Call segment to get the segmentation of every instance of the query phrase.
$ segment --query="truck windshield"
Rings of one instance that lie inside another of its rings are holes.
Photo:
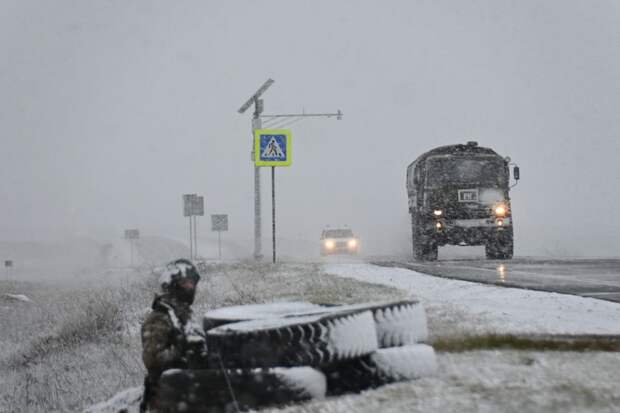
[[[501,187],[507,184],[506,168],[503,162],[498,160],[476,159],[450,158],[437,158],[427,160],[426,186],[432,187],[448,185],[452,183],[481,185],[495,187]]]

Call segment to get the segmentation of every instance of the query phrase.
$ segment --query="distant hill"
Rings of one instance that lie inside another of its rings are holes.
[[[93,273],[101,269],[127,267],[131,264],[131,251],[129,243],[124,240],[115,240],[110,242],[81,238],[52,242],[0,242],[0,257],[2,268],[0,274],[4,278],[6,274],[3,267],[4,260],[12,260],[14,265],[9,274],[11,278],[27,280],[50,280],[64,278],[82,273]],[[188,248],[182,243],[171,239],[156,237],[145,237],[135,242],[134,257],[134,265],[157,265],[179,257],[186,257],[190,254]]]

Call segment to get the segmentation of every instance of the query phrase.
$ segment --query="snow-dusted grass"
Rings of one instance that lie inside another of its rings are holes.
[[[153,295],[157,291],[156,276],[151,276],[149,270],[139,273],[108,269],[101,272],[101,277],[61,284],[26,282],[0,282],[0,294],[24,294],[33,302],[0,299],[0,411],[17,412],[78,411],[90,405],[108,399],[122,390],[142,385],[144,369],[141,359],[140,324],[149,309]],[[403,297],[396,289],[360,283],[353,283],[323,274],[318,265],[262,265],[240,263],[211,265],[199,285],[194,311],[199,317],[208,310],[222,306],[288,300],[292,299],[318,302],[346,303]]]
[[[325,274],[321,264],[268,264],[240,263],[238,264],[218,264],[210,266],[210,273],[201,283],[200,288],[206,296],[209,308],[216,308],[230,305],[260,303],[276,301],[305,301],[321,304],[329,303],[348,304],[370,301],[376,301],[402,299],[410,295],[393,287],[373,285],[361,282],[353,283],[349,280],[345,280]]]
[[[616,413],[620,404],[620,390],[617,383],[620,378],[620,359],[616,353],[527,352],[515,351],[477,351],[464,353],[437,353],[437,375],[414,380],[402,382],[355,394],[315,401],[282,409],[264,409],[261,413],[400,413],[407,412],[504,413],[537,413],[541,412],[570,413],[597,412]]]
[[[133,283],[117,284],[115,288],[92,285],[87,290],[61,286],[24,284],[10,290],[0,288],[0,293],[25,294],[32,302],[0,302],[0,331],[8,333],[0,335],[0,411],[77,411],[106,400],[125,389],[134,389],[119,399],[134,401],[143,377],[139,325],[157,288],[148,273],[143,273]],[[443,411],[448,412],[616,412],[620,403],[620,354],[608,352],[553,352],[499,350],[450,353],[437,352],[437,376],[386,386],[363,393],[302,404],[267,412],[335,412],[386,413]],[[252,263],[211,265],[200,283],[194,313],[200,315],[210,309],[223,306],[278,301],[309,301],[317,303],[353,303],[404,299],[412,296],[421,299],[427,311],[431,341],[441,337],[456,338],[471,330],[482,333],[527,331],[529,318],[518,318],[522,313],[537,314],[540,319],[531,321],[538,333],[548,331],[541,327],[555,325],[550,321],[542,320],[548,313],[555,321],[565,307],[574,318],[576,307],[567,306],[555,295],[549,298],[537,297],[538,305],[528,310],[526,304],[499,296],[499,292],[478,289],[478,285],[461,286],[441,284],[447,280],[396,271],[371,266],[355,267],[339,266],[342,277],[328,275],[320,264],[257,265]],[[120,327],[100,328],[98,334],[84,334],[46,353],[41,353],[29,363],[18,367],[11,364],[43,337],[62,331],[61,325],[101,326],[84,308],[99,308],[97,303],[116,306],[120,312],[103,310],[106,319],[120,320]],[[599,319],[609,312],[598,310],[595,305],[585,307],[582,322],[601,326]],[[499,330],[494,327],[512,317],[511,329]],[[122,402],[114,402],[105,411],[117,411]],[[76,322],[84,315],[89,322]]]
[[[23,293],[31,298],[31,302],[4,305],[0,310],[0,349],[0,411],[32,412],[43,411],[70,411],[79,409],[82,405],[99,400],[101,394],[111,395],[142,378],[141,356],[135,350],[139,344],[127,331],[131,324],[135,324],[136,304],[148,298],[142,292],[144,288],[134,284],[129,289],[105,286],[94,288],[66,284],[58,285],[14,282],[0,287]]]

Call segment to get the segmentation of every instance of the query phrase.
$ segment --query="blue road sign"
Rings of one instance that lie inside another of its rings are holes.
[[[255,162],[256,166],[290,166],[292,162],[291,153],[291,134],[290,130],[259,129],[255,131]]]

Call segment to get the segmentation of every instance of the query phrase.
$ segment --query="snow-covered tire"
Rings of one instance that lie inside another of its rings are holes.
[[[319,310],[323,308],[319,305],[306,302],[276,302],[274,303],[257,304],[234,306],[224,307],[208,311],[203,318],[203,327],[206,332],[211,329],[222,325],[237,322],[286,316],[301,313],[313,312],[315,310]]]
[[[413,344],[420,342],[425,342],[428,338],[428,331],[426,314],[423,306],[418,300],[401,300],[403,301],[369,303],[349,305],[321,305],[299,302],[276,303],[242,306],[226,307],[208,312],[205,316],[203,322],[205,331],[216,326],[240,321],[278,317],[298,317],[306,315],[331,314],[341,314],[349,312],[371,311],[375,322],[379,347],[384,348]]]
[[[375,326],[372,315],[368,310],[359,312],[351,312],[259,320],[227,324],[209,330],[206,334],[207,347],[209,351],[210,362],[233,368],[315,366],[340,360],[345,360],[369,354],[378,348]]]
[[[428,331],[426,314],[423,306],[419,301],[413,300],[402,300],[404,301],[370,303],[338,306],[326,308],[325,310],[332,313],[340,313],[350,311],[371,311],[375,322],[378,343],[380,348],[385,348],[408,345],[426,341],[428,338]]]
[[[326,391],[326,379],[322,372],[309,367],[295,367],[293,368],[278,368],[263,370],[218,370],[214,369],[202,370],[169,370],[163,373],[160,379],[157,405],[160,413],[177,412],[197,413],[202,412],[211,413],[237,411],[235,404],[242,410],[277,404],[282,404],[324,398]]]
[[[365,357],[331,364],[322,368],[327,378],[327,389],[328,395],[337,395],[349,392],[357,392],[395,382],[415,379],[432,375],[436,372],[437,366],[434,350],[431,346],[424,344],[415,344],[406,346],[380,349]]]

